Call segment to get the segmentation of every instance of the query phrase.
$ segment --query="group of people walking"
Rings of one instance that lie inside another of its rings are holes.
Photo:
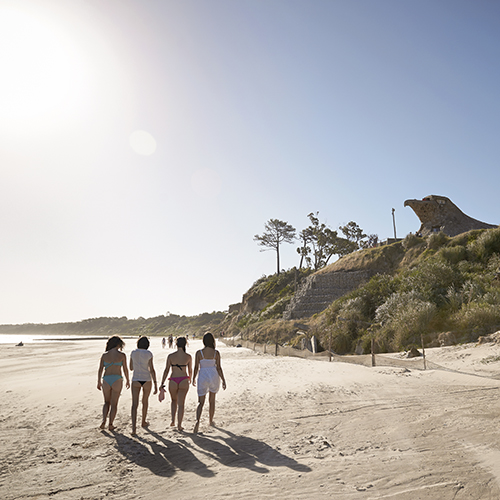
[[[147,337],[140,337],[137,343],[137,348],[130,353],[130,369],[133,373],[130,385],[126,354],[122,352],[125,343],[118,335],[108,339],[105,352],[101,357],[98,372],[97,388],[103,392],[104,400],[101,429],[105,429],[107,422],[109,430],[115,430],[114,421],[116,416],[118,402],[123,386],[123,375],[126,381],[126,388],[132,389],[132,407],[131,411],[132,427],[132,434],[135,435],[137,430],[137,414],[142,391],[142,427],[148,427],[147,415],[150,395],[152,390],[155,395],[159,392],[160,401],[165,397],[165,383],[168,376],[168,390],[171,400],[171,426],[174,427],[177,418],[177,430],[183,430],[183,423],[185,401],[190,385],[197,387],[198,403],[196,414],[196,421],[193,432],[198,433],[202,412],[207,394],[209,398],[209,424],[214,426],[215,398],[222,381],[222,388],[226,390],[226,383],[222,369],[220,353],[215,349],[215,337],[209,332],[203,336],[204,348],[196,352],[193,371],[192,356],[186,352],[187,339],[181,336],[176,339],[177,350],[168,355],[159,390],[153,362],[153,355],[149,349],[150,343]]]

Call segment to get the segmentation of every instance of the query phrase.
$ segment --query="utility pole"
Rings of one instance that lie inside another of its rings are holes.
[[[393,207],[392,209],[393,226],[394,230],[394,237],[395,241],[397,239],[396,232],[395,214],[395,210]]]

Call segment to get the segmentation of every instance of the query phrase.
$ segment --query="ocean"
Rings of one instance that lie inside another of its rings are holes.
[[[42,335],[30,334],[0,334],[0,344],[9,344],[16,345],[21,342],[25,344],[32,343],[43,343],[56,341],[69,340],[77,340],[100,339],[106,340],[107,337],[88,336],[72,335],[54,335],[46,334]]]

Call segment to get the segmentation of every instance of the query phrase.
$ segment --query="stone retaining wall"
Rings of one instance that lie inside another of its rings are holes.
[[[362,270],[358,271],[340,271],[310,275],[301,286],[294,296],[283,314],[283,319],[288,320],[309,317],[324,310],[335,300],[350,292],[362,284],[366,283],[374,273],[371,271]]]

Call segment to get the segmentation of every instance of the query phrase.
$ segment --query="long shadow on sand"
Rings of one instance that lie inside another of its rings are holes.
[[[202,462],[185,446],[177,442],[167,440],[158,434],[148,429],[146,430],[154,439],[141,438],[133,439],[120,433],[115,432],[116,447],[119,452],[130,461],[141,467],[148,468],[153,474],[164,477],[170,477],[176,474],[176,470],[189,471],[203,477],[211,477],[215,474]]]
[[[226,436],[209,437],[198,434],[191,436],[193,443],[199,448],[201,452],[228,467],[236,467],[247,468],[255,472],[262,473],[266,473],[270,470],[262,466],[277,467],[287,467],[296,471],[303,472],[311,472],[310,468],[285,455],[263,442],[249,437],[236,435],[226,430],[218,428],[216,429]]]

